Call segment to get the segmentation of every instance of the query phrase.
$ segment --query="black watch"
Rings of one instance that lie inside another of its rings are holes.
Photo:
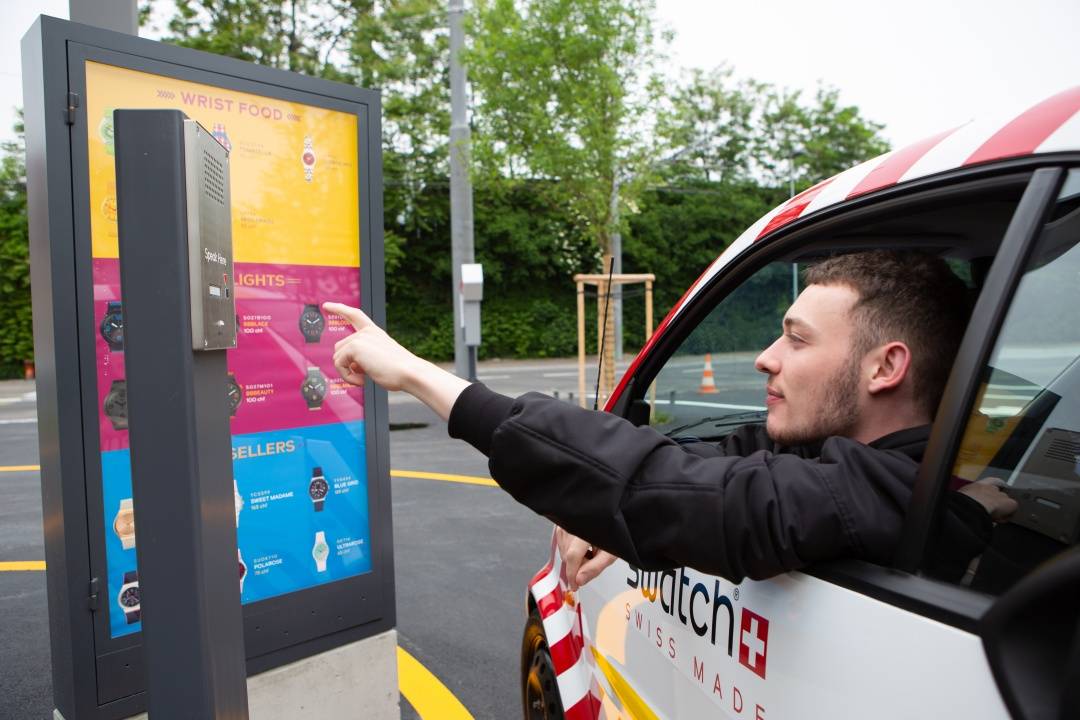
[[[318,305],[314,304],[306,304],[299,319],[299,324],[300,330],[304,337],[306,343],[312,344],[320,341],[321,335],[325,327],[325,320]]]
[[[309,367],[305,378],[301,386],[301,391],[309,410],[319,410],[324,399],[327,388],[327,382],[321,371],[316,367]]]
[[[130,571],[123,574],[123,583],[117,597],[117,601],[125,616],[128,624],[133,624],[141,620],[141,606],[140,591],[137,571]]]
[[[128,415],[126,381],[122,379],[113,380],[103,403],[103,410],[115,430],[123,430],[128,428]]]
[[[243,400],[243,388],[237,381],[233,373],[229,372],[227,376],[226,386],[230,416],[235,416],[238,409]]]
[[[323,474],[321,467],[315,467],[312,472],[312,476],[309,485],[309,495],[312,501],[315,512],[321,512],[324,508],[325,499],[328,493],[329,487],[327,482]]]
[[[123,350],[123,332],[122,303],[118,301],[109,301],[104,316],[100,325],[100,332],[111,352],[119,352]]]

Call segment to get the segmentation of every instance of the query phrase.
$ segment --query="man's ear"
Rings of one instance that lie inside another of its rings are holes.
[[[874,349],[867,357],[869,376],[868,392],[872,395],[885,391],[896,389],[905,379],[910,369],[911,359],[911,351],[905,343],[898,341],[894,341]]]

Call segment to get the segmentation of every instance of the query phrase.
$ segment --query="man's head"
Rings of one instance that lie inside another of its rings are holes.
[[[919,252],[871,251],[835,256],[808,269],[805,289],[785,315],[783,335],[757,357],[756,368],[768,374],[768,435],[781,444],[802,444],[836,435],[851,437],[867,442],[899,429],[931,421],[968,318],[965,287],[941,259]]]

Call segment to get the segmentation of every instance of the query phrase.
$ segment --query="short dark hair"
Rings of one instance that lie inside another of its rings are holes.
[[[967,288],[943,259],[921,251],[874,250],[833,256],[810,267],[805,276],[806,284],[843,284],[855,290],[860,297],[852,311],[856,327],[854,352],[859,359],[872,349],[891,341],[902,341],[910,348],[914,399],[931,418],[935,414],[970,314]]]

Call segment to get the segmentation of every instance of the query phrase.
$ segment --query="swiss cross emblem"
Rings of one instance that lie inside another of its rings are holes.
[[[739,640],[739,662],[744,666],[759,676],[764,679],[766,675],[766,663],[769,621],[745,608],[742,608],[741,626]]]

